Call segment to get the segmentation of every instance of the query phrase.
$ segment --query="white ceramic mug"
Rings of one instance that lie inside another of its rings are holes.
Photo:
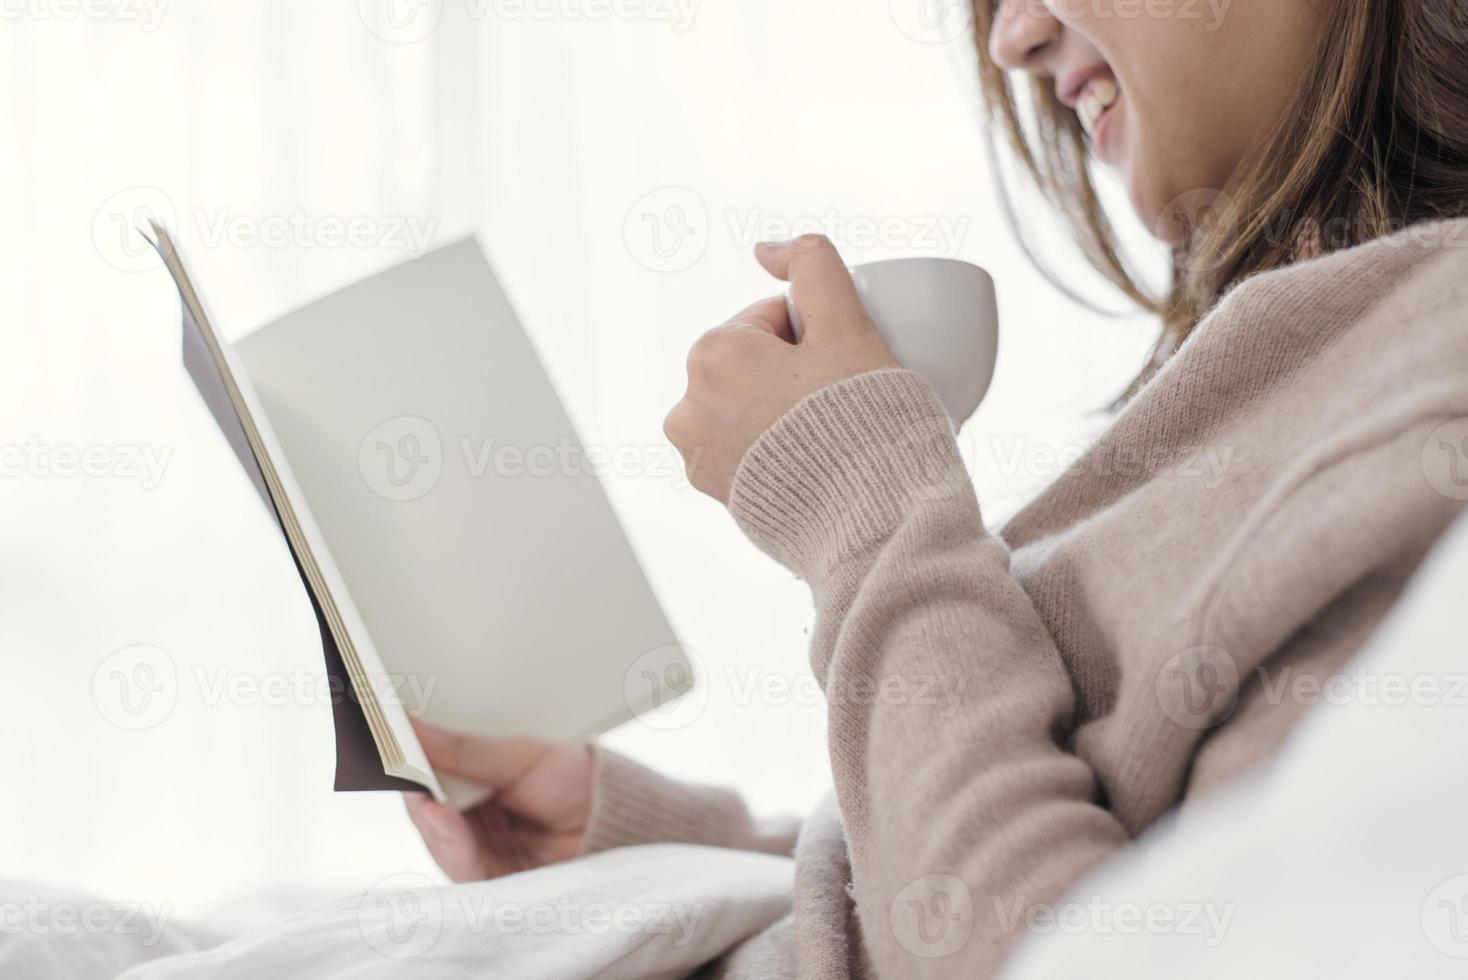
[[[898,362],[926,378],[933,386],[954,422],[961,424],[975,411],[990,386],[997,354],[997,308],[993,280],[982,268],[959,260],[935,258],[902,258],[857,265],[850,270],[864,305]],[[787,307],[796,341],[802,336],[802,323],[788,292]]]

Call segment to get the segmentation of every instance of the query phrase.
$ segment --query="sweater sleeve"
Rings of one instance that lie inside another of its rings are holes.
[[[1090,766],[1062,746],[1073,713],[1073,691],[1056,646],[1010,569],[1005,543],[986,532],[947,417],[927,382],[907,370],[885,369],[839,382],[808,397],[766,431],[741,461],[731,496],[731,512],[755,543],[808,581],[817,604],[811,663],[828,699],[831,764],[850,850],[854,898],[867,951],[879,977],[992,977],[1037,914],[1047,914],[1078,879],[1128,842],[1123,826],[1098,801],[1098,782]]]
[[[592,809],[582,843],[587,854],[616,847],[653,843],[689,843],[790,856],[794,848],[800,822],[792,818],[762,820],[752,815],[738,794],[725,788],[687,783],[665,777],[619,754],[596,745]]]

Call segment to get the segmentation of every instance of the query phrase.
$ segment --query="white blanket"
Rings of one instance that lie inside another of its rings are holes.
[[[215,946],[207,932],[175,924],[154,929],[141,917],[130,934],[30,930],[0,942],[0,977],[153,980],[281,980],[292,977],[332,980],[421,977],[447,980],[489,977],[680,978],[789,912],[794,862],[769,855],[684,845],[655,845],[607,851],[584,859],[485,882],[440,887],[421,875],[402,875],[382,881],[364,894],[333,902],[260,931]],[[0,902],[17,901],[17,887],[8,886]],[[51,895],[43,900],[55,909],[62,903]]]

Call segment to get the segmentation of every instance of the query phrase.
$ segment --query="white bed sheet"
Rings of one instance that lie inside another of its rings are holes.
[[[786,914],[790,907],[794,862],[770,855],[685,845],[652,845],[611,850],[576,861],[485,882],[443,886],[415,873],[385,879],[365,893],[325,904],[272,926],[223,942],[209,930],[137,915],[126,932],[115,926],[121,904],[111,903],[114,927],[103,931],[28,929],[0,940],[0,977],[59,979],[121,977],[127,980],[252,980],[309,977],[318,980],[515,977],[680,978]],[[45,908],[86,907],[95,900],[52,894],[27,883],[9,883],[0,903],[39,902]]]

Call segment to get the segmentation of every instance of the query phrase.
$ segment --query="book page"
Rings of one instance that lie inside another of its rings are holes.
[[[689,665],[545,371],[475,241],[445,247],[313,303],[242,340],[240,355],[388,672],[406,702],[438,724],[460,731],[566,739],[597,733],[644,711],[663,710],[691,683]]]

